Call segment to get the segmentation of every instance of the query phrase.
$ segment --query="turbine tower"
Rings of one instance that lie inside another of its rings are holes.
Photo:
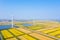
[[[13,23],[13,15],[12,18],[12,29],[14,24]]]

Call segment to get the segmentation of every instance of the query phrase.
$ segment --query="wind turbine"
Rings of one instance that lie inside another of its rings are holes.
[[[12,17],[12,21],[11,19],[12,23],[12,27],[13,29],[13,24],[14,26],[13,21],[13,15]]]

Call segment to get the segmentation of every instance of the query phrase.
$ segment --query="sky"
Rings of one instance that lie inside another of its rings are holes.
[[[60,20],[60,0],[0,0],[0,19],[11,19],[13,15],[14,19],[37,19],[50,20]]]

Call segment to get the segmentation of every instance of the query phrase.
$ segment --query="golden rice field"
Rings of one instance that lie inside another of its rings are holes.
[[[11,24],[11,22],[4,22],[4,23],[0,22],[0,40],[60,40],[60,23],[55,21],[34,21],[34,22],[33,21],[28,21],[28,22],[17,22],[17,21],[16,22],[14,21],[14,25],[13,28],[11,27],[11,28],[8,28],[7,29],[5,28],[5,29],[3,29],[4,28],[4,26],[1,26],[1,25],[5,25],[6,26],[6,25],[10,25]],[[3,27],[2,30],[1,27]],[[8,26],[7,26],[8,27]]]

